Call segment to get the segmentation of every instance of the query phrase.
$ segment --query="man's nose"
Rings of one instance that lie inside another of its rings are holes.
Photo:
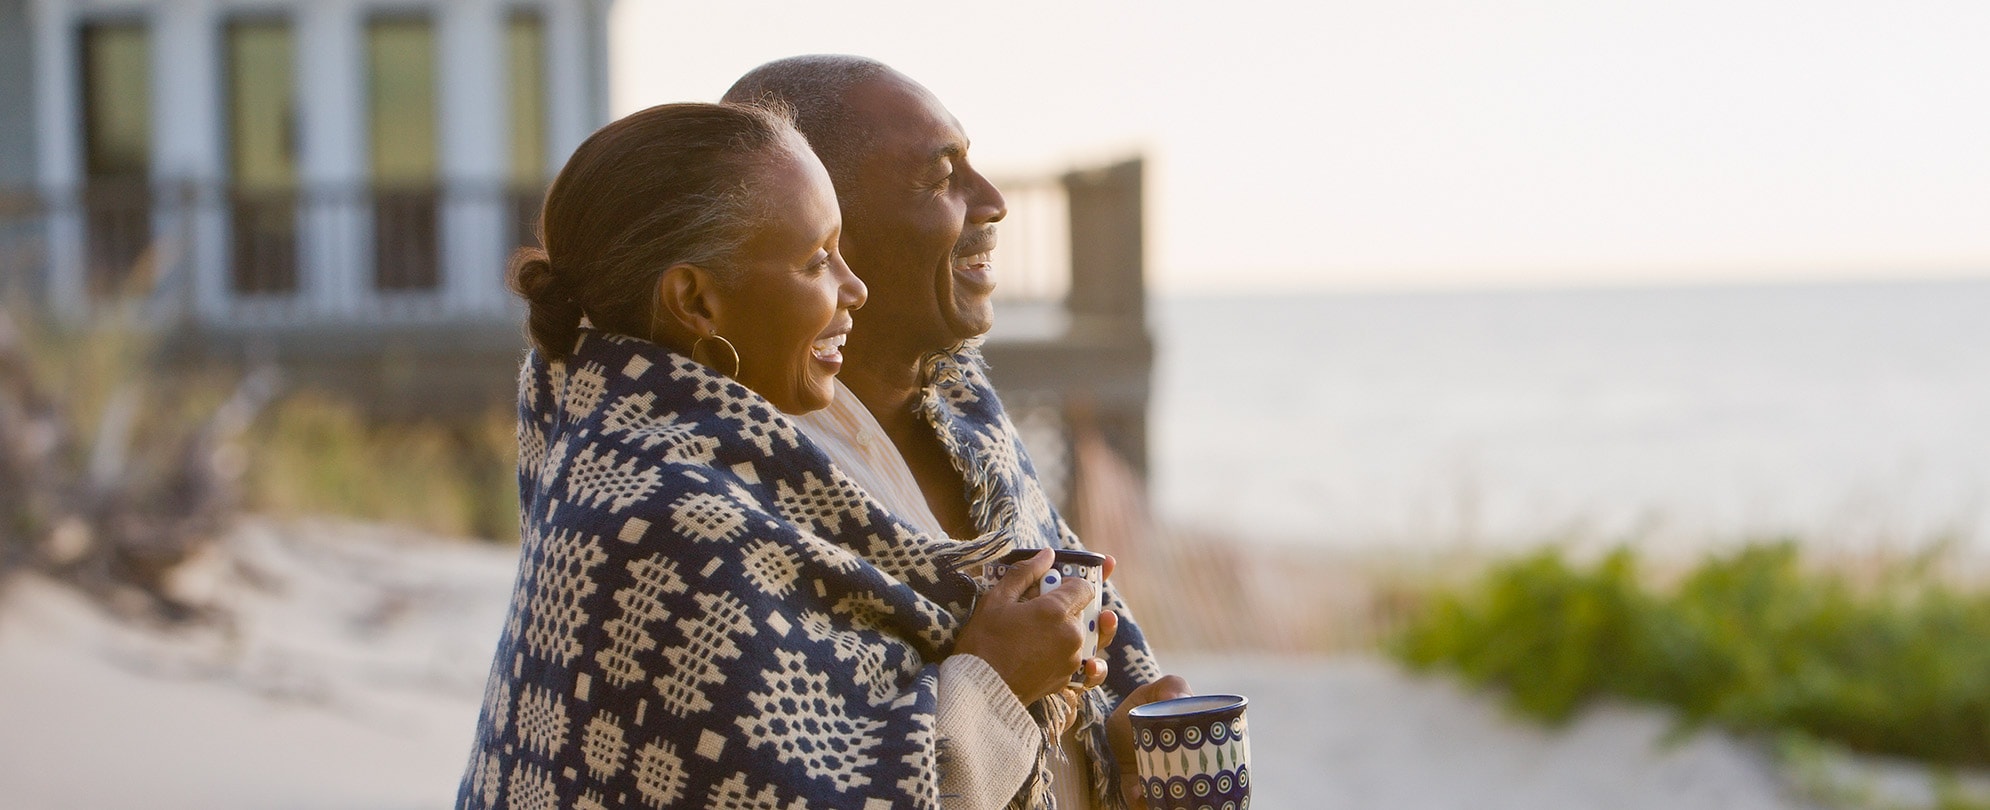
[[[978,172],[974,172],[975,194],[970,203],[969,222],[979,224],[1000,222],[1007,214],[1005,198],[992,182]]]

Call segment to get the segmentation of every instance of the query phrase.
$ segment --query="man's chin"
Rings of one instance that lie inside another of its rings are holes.
[[[986,297],[977,297],[972,301],[957,301],[942,314],[950,331],[957,340],[965,340],[983,335],[992,329],[994,318],[992,301]]]

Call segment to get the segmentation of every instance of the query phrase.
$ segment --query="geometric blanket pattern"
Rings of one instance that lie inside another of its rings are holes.
[[[965,571],[1013,548],[1078,545],[1045,497],[972,343],[929,361],[922,407],[969,483],[979,537],[964,540],[922,535],[885,511],[762,397],[694,361],[645,341],[585,329],[571,357],[554,363],[530,353],[519,376],[521,562],[457,804],[459,808],[751,808],[755,810],[938,808],[937,766],[952,753],[934,731],[937,672],[977,594]],[[1121,696],[1160,673],[1117,593],[1109,588],[1105,605],[1122,615],[1107,685],[1084,694],[1076,719],[1094,764],[1093,793],[1109,807],[1119,805],[1102,720]],[[1041,766],[1013,805],[1051,807]],[[1042,721],[1048,699],[1030,709]]]

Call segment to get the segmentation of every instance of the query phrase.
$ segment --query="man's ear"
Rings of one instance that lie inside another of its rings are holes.
[[[665,270],[657,286],[656,313],[663,329],[680,329],[692,339],[716,333],[722,305],[715,276],[706,269],[693,264],[679,263]]]

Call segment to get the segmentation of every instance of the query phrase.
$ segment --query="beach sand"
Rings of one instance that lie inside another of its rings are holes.
[[[1686,808],[1753,810],[1811,807],[1788,790],[1770,758],[1759,748],[1714,732],[1700,732],[1673,741],[1670,716],[1654,710],[1607,705],[1589,709],[1564,728],[1551,730],[1513,717],[1486,695],[1462,689],[1448,678],[1416,676],[1370,654],[1319,658],[1263,657],[1184,657],[1172,667],[1199,692],[1232,692],[1249,697],[1255,808],[1412,808],[1416,810],[1566,810]]]
[[[450,806],[472,734],[486,668],[509,597],[514,560],[509,550],[422,537],[397,530],[337,523],[249,521],[191,575],[193,589],[232,606],[236,618],[224,627],[165,632],[113,622],[68,589],[37,579],[18,579],[0,598],[0,803],[16,810],[65,808],[439,810]],[[1370,654],[1304,658],[1162,653],[1166,662],[1202,691],[1249,695],[1256,808],[1391,808],[1395,809],[1796,808],[1809,806],[1793,796],[1760,748],[1709,731],[1670,741],[1671,720],[1656,711],[1610,706],[1590,710],[1564,729],[1549,730],[1506,716],[1493,700],[1440,678],[1413,676]]]

